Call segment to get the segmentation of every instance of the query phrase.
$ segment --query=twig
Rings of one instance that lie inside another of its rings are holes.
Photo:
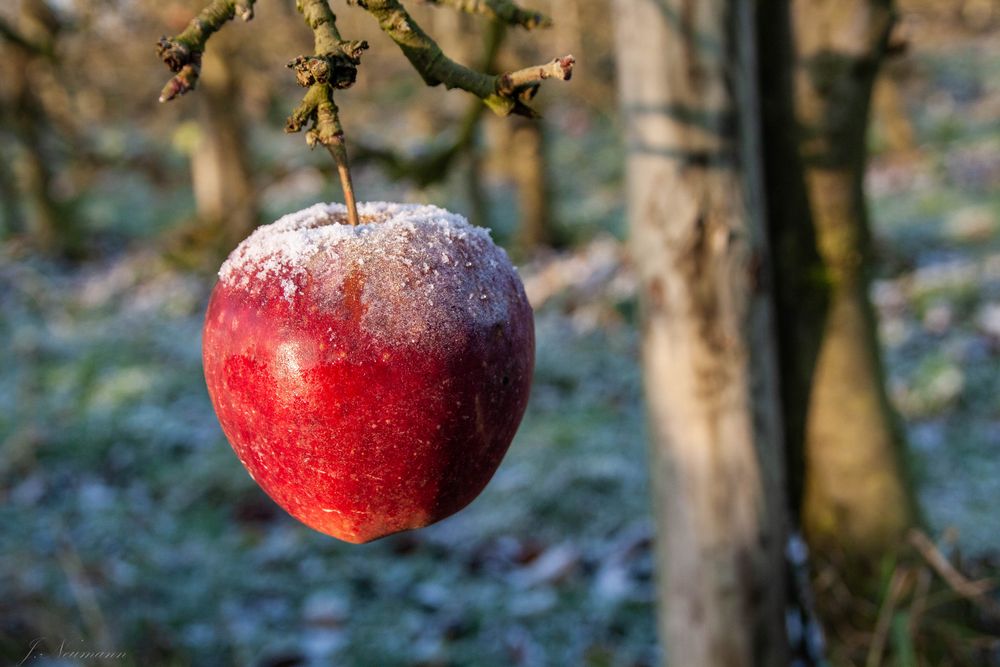
[[[570,80],[575,62],[574,56],[568,55],[541,66],[531,67],[511,73],[491,75],[461,65],[450,59],[437,44],[416,22],[398,0],[356,0],[357,4],[367,10],[378,22],[380,27],[398,46],[427,84],[431,86],[442,84],[448,89],[459,88],[479,97],[495,112],[504,116],[512,114],[536,117],[537,113],[526,104],[533,97],[541,81],[550,78]]]
[[[183,32],[174,37],[161,37],[157,46],[159,56],[175,74],[162,89],[159,102],[167,102],[194,89],[200,74],[202,55],[209,37],[217,31],[227,22],[238,16],[245,22],[253,18],[253,6],[256,0],[212,0],[188,25]]]
[[[546,28],[552,26],[552,20],[540,12],[523,9],[510,0],[425,0],[428,4],[449,6],[460,11],[472,14],[479,14],[510,25],[517,25],[529,30],[538,27]]]
[[[501,75],[497,85],[499,93],[506,95],[512,95],[521,91],[531,89],[533,94],[542,81],[552,78],[563,80],[570,80],[575,60],[571,55],[561,58],[557,58],[545,65],[526,68]]]
[[[893,572],[884,601],[879,610],[873,638],[870,645],[866,661],[866,667],[877,667],[881,665],[889,630],[897,605],[909,583],[910,575],[910,570],[897,567]]]
[[[111,649],[110,635],[107,624],[96,594],[94,586],[86,574],[85,569],[76,547],[66,533],[62,531],[56,553],[57,559],[68,581],[69,588],[82,620],[90,635],[96,639],[101,649],[106,651]]]
[[[909,541],[931,567],[955,592],[971,601],[993,617],[1000,619],[1000,604],[986,595],[996,586],[996,582],[991,580],[970,581],[953,566],[934,544],[926,534],[919,530],[911,530],[908,537]]]

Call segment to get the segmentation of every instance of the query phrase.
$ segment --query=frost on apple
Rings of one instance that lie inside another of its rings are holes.
[[[318,530],[352,542],[365,542],[397,531],[424,526],[456,512],[476,497],[496,470],[518,426],[527,401],[534,358],[534,330],[531,310],[514,267],[486,232],[457,215],[433,206],[369,203],[358,206],[362,225],[342,225],[347,212],[338,204],[318,204],[254,231],[224,263],[207,312],[202,352],[209,391],[222,426],[237,455],[264,490],[292,515]]]

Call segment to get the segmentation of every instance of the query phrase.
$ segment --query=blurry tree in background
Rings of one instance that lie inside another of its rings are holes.
[[[63,205],[54,191],[54,177],[55,147],[59,140],[59,131],[45,103],[62,94],[58,83],[56,42],[61,28],[60,17],[42,0],[23,1],[14,22],[0,21],[0,40],[3,44],[5,57],[0,65],[0,77],[7,83],[0,91],[0,117],[14,132],[0,156],[0,191],[3,195],[8,231],[25,231],[38,250],[48,253],[58,253],[70,250],[75,244],[75,231],[68,229],[69,219]]]
[[[617,7],[621,103],[628,130],[628,202],[643,311],[643,364],[650,425],[658,535],[660,626],[670,664],[726,667],[787,665],[783,547],[787,533],[776,351],[761,188],[752,3],[619,0]]]
[[[836,561],[850,586],[875,586],[881,561],[899,550],[909,529],[917,525],[917,511],[904,460],[902,434],[889,403],[884,383],[869,291],[872,270],[871,235],[863,184],[866,163],[869,108],[876,74],[888,48],[894,18],[889,0],[792,0],[792,28],[795,52],[794,101],[799,156],[804,169],[812,222],[822,267],[822,280],[814,282],[814,289],[827,293],[829,300],[810,391],[805,425],[803,527],[815,555],[822,562]],[[792,310],[782,316],[799,317]]]
[[[191,174],[199,227],[217,230],[219,247],[224,254],[246,237],[259,222],[257,207],[257,192],[253,181],[248,152],[249,144],[247,121],[241,104],[244,82],[240,67],[241,59],[234,54],[231,46],[215,44],[220,48],[206,54],[206,70],[202,80],[199,104],[201,131],[192,154]]]
[[[620,86],[629,152],[628,197],[642,295],[645,385],[652,432],[659,519],[662,625],[667,648],[678,664],[719,665],[783,664],[784,638],[766,630],[783,608],[781,544],[785,538],[785,504],[796,511],[821,570],[829,569],[858,596],[878,594],[881,566],[903,551],[907,531],[917,525],[917,507],[905,472],[901,436],[886,396],[868,291],[871,267],[870,238],[863,187],[869,105],[877,69],[887,49],[893,18],[888,2],[880,0],[764,2],[755,3],[629,2],[618,2]],[[789,491],[782,486],[782,450],[789,453]],[[773,288],[768,245],[777,251]],[[777,306],[777,325],[772,327],[772,288]],[[759,118],[758,84],[766,98]],[[754,36],[755,19],[760,21],[760,47]]]

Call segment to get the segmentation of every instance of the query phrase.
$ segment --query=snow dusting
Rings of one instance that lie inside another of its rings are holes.
[[[236,248],[218,272],[222,284],[263,302],[277,297],[294,307],[300,298],[331,312],[357,312],[365,329],[376,335],[403,338],[417,344],[452,338],[508,321],[511,307],[528,307],[522,284],[505,252],[493,243],[487,230],[472,225],[463,217],[434,206],[377,202],[359,203],[360,225],[346,225],[346,208],[339,203],[319,204],[285,216],[274,223],[259,228]]]

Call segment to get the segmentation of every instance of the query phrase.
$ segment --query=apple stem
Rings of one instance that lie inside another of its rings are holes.
[[[326,145],[328,150],[336,162],[346,205],[349,225],[357,227],[359,220],[356,201],[344,138],[342,134],[336,136],[334,141]]]

